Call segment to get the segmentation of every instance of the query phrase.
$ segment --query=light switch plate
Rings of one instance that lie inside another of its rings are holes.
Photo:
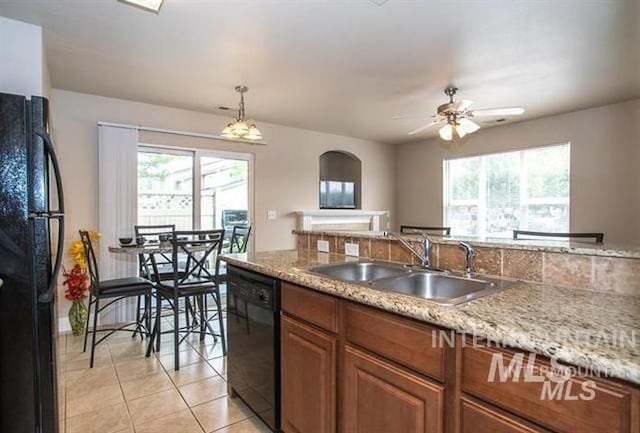
[[[345,243],[345,255],[350,256],[358,257],[359,255],[359,245],[354,243]]]
[[[276,220],[277,216],[277,214],[275,210],[268,210],[267,215],[267,219],[270,220]]]
[[[317,250],[318,252],[322,252],[329,253],[329,242],[325,240],[318,240],[317,243]]]

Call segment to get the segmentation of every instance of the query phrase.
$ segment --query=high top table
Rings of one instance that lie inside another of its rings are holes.
[[[170,242],[164,243],[148,243],[142,246],[140,246],[133,244],[130,246],[109,246],[108,251],[112,253],[134,255],[136,256],[141,254],[146,255],[165,254],[173,252],[173,248]],[[207,248],[203,246],[192,246],[190,251],[194,252],[205,251]],[[225,241],[223,244],[223,249],[229,246],[229,242]]]

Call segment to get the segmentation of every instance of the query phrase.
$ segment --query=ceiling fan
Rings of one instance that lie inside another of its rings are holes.
[[[480,126],[471,120],[470,118],[485,116],[510,116],[523,114],[525,110],[521,107],[491,108],[486,109],[470,110],[474,101],[466,100],[453,100],[458,88],[451,86],[446,88],[444,92],[449,98],[449,102],[441,105],[437,109],[437,115],[433,116],[436,119],[411,131],[407,134],[412,135],[417,134],[433,126],[444,124],[439,130],[439,134],[442,139],[448,141],[454,141],[456,137],[461,138],[480,129]]]

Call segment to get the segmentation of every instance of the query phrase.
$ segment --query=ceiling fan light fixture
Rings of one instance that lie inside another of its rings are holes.
[[[124,4],[130,5],[147,11],[152,12],[158,14],[162,6],[164,0],[117,0]]]
[[[439,129],[439,134],[442,139],[448,141],[453,141],[455,137],[461,138],[480,129],[480,125],[477,124],[470,119],[477,117],[496,116],[515,116],[523,114],[525,109],[521,107],[506,107],[502,108],[472,109],[473,101],[467,100],[455,100],[454,98],[458,89],[454,86],[448,86],[444,92],[449,98],[448,102],[438,106],[433,121],[408,132],[408,135],[415,135],[436,125],[441,125],[446,122],[446,125]]]
[[[439,135],[443,140],[450,141],[453,139],[453,126],[448,123],[439,129]]]

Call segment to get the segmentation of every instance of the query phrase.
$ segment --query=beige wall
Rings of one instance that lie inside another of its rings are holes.
[[[468,140],[457,149],[447,149],[438,138],[397,146],[396,163],[396,220],[398,224],[441,225],[443,214],[443,158],[448,157],[471,155],[570,142],[571,146],[571,176],[570,227],[572,231],[604,231],[606,241],[630,243],[640,243],[640,111],[640,99],[616,104],[482,130],[470,136]]]
[[[393,211],[394,146],[357,139],[282,126],[259,123],[268,144],[264,146],[214,140],[194,139],[164,134],[144,133],[144,141],[159,144],[176,144],[222,150],[254,153],[255,180],[254,203],[255,250],[285,249],[294,247],[296,242],[290,231],[295,228],[296,221],[292,211],[318,208],[319,155],[328,150],[339,149],[353,153],[362,160],[363,194],[363,209]],[[98,228],[97,141],[97,121],[103,121],[133,124],[214,134],[218,134],[228,120],[224,117],[54,89],[52,93],[52,114],[54,118],[54,136],[62,170],[67,210],[67,243],[76,238],[78,228]],[[267,210],[276,210],[278,215],[275,221],[267,220]]]
[[[42,96],[43,96],[49,99],[51,98],[52,89],[52,85],[48,65],[47,57],[45,51],[43,51],[42,56],[42,64],[43,68],[42,79]]]

